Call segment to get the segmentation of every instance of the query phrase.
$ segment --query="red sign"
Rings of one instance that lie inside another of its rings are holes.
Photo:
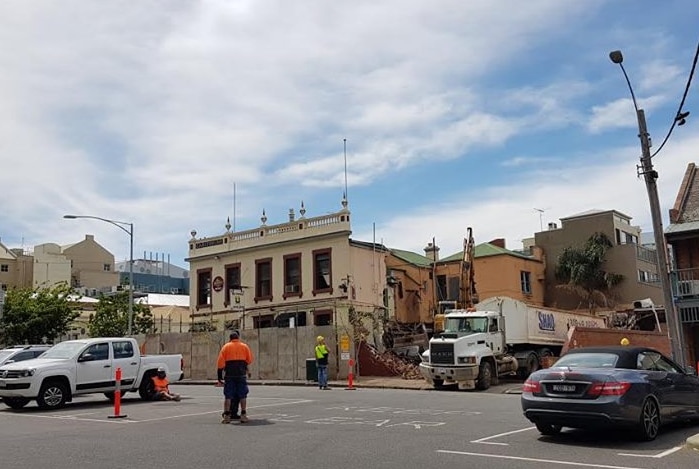
[[[223,289],[224,285],[224,281],[222,277],[218,276],[213,279],[212,285],[214,290],[214,291],[219,292]]]

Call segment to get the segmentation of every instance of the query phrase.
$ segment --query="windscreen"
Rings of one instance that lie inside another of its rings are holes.
[[[462,317],[458,318],[446,318],[444,329],[444,333],[452,333],[463,334],[483,332],[487,332],[487,318],[479,317],[471,317],[465,318]]]
[[[555,363],[554,367],[583,368],[614,368],[618,360],[618,355],[611,353],[602,353],[604,352],[595,353],[589,352],[591,353],[574,353],[563,356]]]
[[[56,345],[42,354],[40,358],[55,359],[66,359],[74,357],[86,344],[79,342],[64,342]]]

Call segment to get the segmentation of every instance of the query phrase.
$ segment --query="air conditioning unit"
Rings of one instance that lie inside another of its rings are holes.
[[[299,291],[299,285],[286,285],[285,288],[285,293],[298,293]]]

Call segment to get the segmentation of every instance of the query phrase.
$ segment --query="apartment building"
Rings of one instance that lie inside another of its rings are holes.
[[[293,208],[289,212],[288,222],[268,226],[266,214],[263,210],[260,226],[249,230],[232,232],[228,222],[224,234],[199,238],[193,230],[189,242],[190,288],[190,306],[194,323],[211,324],[216,328],[262,329],[272,327],[335,326],[349,332],[350,317],[353,313],[378,316],[385,314],[383,294],[386,285],[385,246],[351,239],[350,212],[347,207],[347,201],[343,199],[341,211],[311,218],[305,217],[306,210],[302,203],[297,219]]]
[[[670,211],[670,223],[665,232],[667,242],[671,245],[674,256],[674,262],[672,274],[673,293],[676,303],[676,311],[679,317],[685,349],[689,363],[696,363],[699,359],[699,173],[694,163],[690,163],[687,168],[673,207]]]
[[[592,210],[560,219],[561,225],[550,223],[547,231],[537,232],[532,243],[528,239],[524,242],[542,248],[545,261],[545,282],[544,302],[546,306],[568,309],[574,309],[587,306],[582,298],[572,292],[557,287],[558,282],[555,277],[555,271],[559,256],[566,247],[582,247],[591,235],[598,232],[605,234],[614,245],[607,253],[605,268],[610,272],[623,275],[624,279],[620,285],[615,288],[611,306],[631,306],[635,300],[649,298],[656,304],[663,305],[663,294],[658,280],[656,250],[640,245],[641,229],[631,224],[631,217],[615,210]]]
[[[146,253],[144,251],[144,257],[139,259],[134,259],[133,270],[133,278],[134,288],[138,291],[146,293],[154,293],[178,295],[189,295],[189,271],[173,264],[169,263],[169,255],[167,261],[165,261],[165,254],[161,257],[156,253],[155,259],[146,257]],[[129,261],[116,262],[116,269],[119,274],[119,285],[129,285]]]

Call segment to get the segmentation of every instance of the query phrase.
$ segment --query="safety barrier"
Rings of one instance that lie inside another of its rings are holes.
[[[116,368],[115,379],[114,403],[114,414],[107,417],[110,418],[124,418],[128,416],[121,414],[121,392],[120,388],[121,386],[122,372],[121,368]],[[144,376],[144,380],[148,378]]]

